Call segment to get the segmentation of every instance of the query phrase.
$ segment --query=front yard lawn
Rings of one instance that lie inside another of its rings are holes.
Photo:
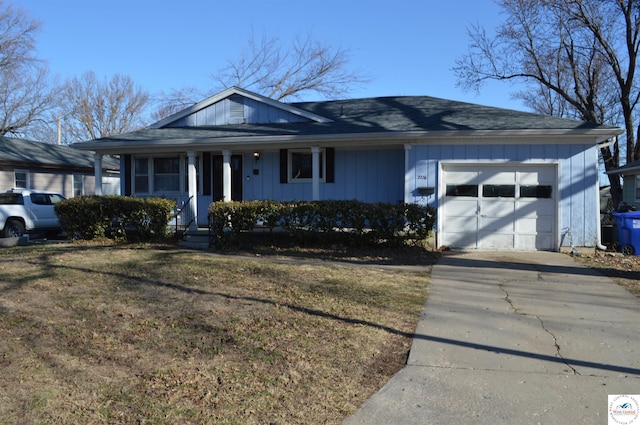
[[[213,255],[158,245],[117,246],[106,244],[66,244],[55,246],[17,247],[0,251],[0,424],[28,423],[279,424],[308,423],[341,423],[405,364],[412,336],[427,294],[427,272],[323,261],[294,261]]]

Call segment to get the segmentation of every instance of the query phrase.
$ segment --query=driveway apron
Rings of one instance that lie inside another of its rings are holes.
[[[608,395],[640,394],[640,300],[609,279],[577,263],[569,255],[547,252],[462,252],[445,254],[433,268],[428,300],[417,328],[407,365],[343,424],[606,424],[609,418]]]

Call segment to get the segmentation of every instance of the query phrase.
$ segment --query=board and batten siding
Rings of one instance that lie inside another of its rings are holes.
[[[357,150],[351,151],[335,149],[334,183],[320,183],[320,199],[343,200],[359,200],[365,202],[382,202],[397,203],[403,200],[404,186],[404,150],[401,148],[392,150]],[[264,152],[257,161],[248,155],[244,157],[245,176],[244,191],[244,199],[292,201],[293,200],[310,201],[312,194],[312,183],[279,183],[279,164],[280,158],[278,152]],[[258,170],[258,175],[254,174],[253,169]]]
[[[172,123],[166,127],[186,127],[209,126],[240,124],[292,123],[297,122],[305,122],[309,120],[307,119],[283,110],[251,99],[236,95],[222,100]]]
[[[407,201],[438,207],[437,192],[438,187],[439,165],[441,161],[468,163],[508,163],[512,164],[523,163],[558,163],[558,187],[560,199],[559,212],[559,233],[561,246],[595,246],[597,242],[597,216],[599,212],[597,206],[597,155],[596,146],[589,144],[538,144],[516,145],[501,144],[475,145],[433,145],[413,145],[408,154],[407,189],[406,187]],[[431,187],[437,191],[429,196],[421,195],[417,189],[421,187]]]

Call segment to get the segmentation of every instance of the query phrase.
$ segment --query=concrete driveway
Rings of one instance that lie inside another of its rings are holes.
[[[407,366],[394,377],[343,424],[607,424],[609,419],[609,395],[640,395],[640,300],[610,280],[579,264],[565,254],[545,252],[467,252],[445,254],[433,269],[428,301],[416,331]]]

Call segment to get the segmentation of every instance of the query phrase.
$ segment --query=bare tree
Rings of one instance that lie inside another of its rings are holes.
[[[326,98],[338,98],[347,94],[356,85],[369,82],[371,78],[347,69],[349,58],[349,51],[339,48],[333,48],[316,40],[309,34],[305,37],[296,36],[291,45],[285,48],[277,37],[268,38],[265,34],[257,41],[253,32],[246,48],[237,59],[228,61],[228,65],[213,77],[224,87],[236,86],[252,90],[271,98],[281,100],[298,97],[307,92],[315,92]]]
[[[263,34],[258,40],[252,31],[247,45],[236,59],[228,60],[227,65],[211,76],[215,87],[206,90],[191,88],[178,89],[160,96],[157,110],[152,114],[155,119],[159,120],[221,90],[234,86],[253,91],[276,100],[298,99],[305,93],[314,92],[324,98],[335,99],[346,95],[357,86],[370,82],[371,78],[358,71],[350,71],[348,67],[350,58],[350,51],[340,48],[334,48],[312,38],[310,34],[305,37],[296,37],[290,46],[284,46],[276,36],[270,38]]]
[[[151,114],[151,119],[154,121],[159,121],[190,106],[211,95],[210,93],[203,93],[193,87],[186,87],[188,88],[177,89],[173,89],[168,92],[160,94],[155,101],[157,106]]]
[[[485,80],[517,80],[529,85],[528,93],[516,94],[536,111],[575,118],[598,123],[618,124],[621,118],[626,130],[627,163],[638,160],[640,156],[634,132],[634,112],[639,96],[635,80],[636,63],[640,44],[640,12],[637,0],[498,0],[506,16],[505,22],[498,27],[494,37],[489,37],[483,29],[476,26],[470,30],[471,45],[468,53],[456,62],[454,70],[461,86],[478,89]],[[616,143],[600,150],[607,171],[619,166],[619,150]],[[621,190],[618,176],[609,176],[614,202],[620,198]]]
[[[94,72],[90,71],[79,77],[74,77],[65,83],[61,92],[62,126],[64,143],[71,143],[85,141],[136,130],[142,127],[143,114],[150,98],[146,91],[136,86],[130,77],[116,74],[110,79],[99,80]]]
[[[28,128],[33,125],[36,121],[44,119],[45,115],[54,105],[54,97],[48,79],[48,70],[46,64],[35,57],[35,36],[40,27],[40,23],[32,19],[21,9],[16,9],[0,0],[0,135],[12,134],[18,136],[24,136],[29,133]]]

